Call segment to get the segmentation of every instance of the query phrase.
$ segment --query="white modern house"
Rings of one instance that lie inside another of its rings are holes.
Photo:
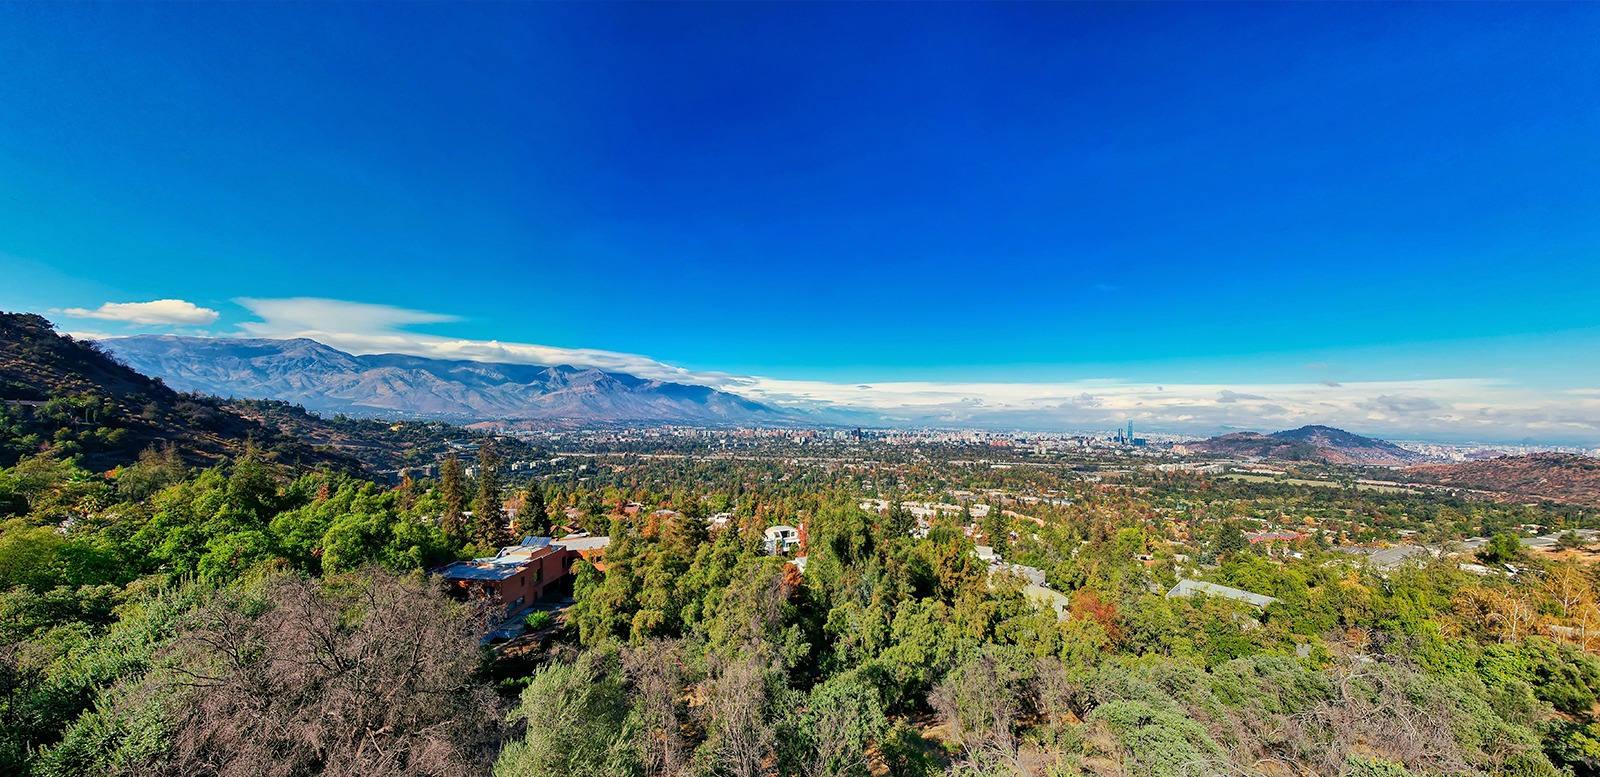
[[[794,527],[785,525],[777,525],[767,528],[764,532],[763,542],[766,552],[770,555],[777,555],[787,553],[801,545],[800,531]]]

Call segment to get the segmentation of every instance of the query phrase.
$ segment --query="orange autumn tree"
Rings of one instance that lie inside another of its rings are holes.
[[[1085,618],[1097,622],[1103,629],[1113,644],[1121,644],[1123,635],[1119,621],[1119,614],[1115,604],[1102,598],[1098,591],[1092,588],[1083,588],[1075,592],[1071,597],[1070,611],[1073,618]]]

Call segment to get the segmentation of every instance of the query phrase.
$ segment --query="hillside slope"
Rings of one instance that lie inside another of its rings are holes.
[[[33,314],[0,312],[0,467],[26,454],[45,452],[63,456],[78,455],[87,469],[104,470],[135,460],[139,452],[152,445],[172,444],[189,462],[204,465],[243,451],[251,443],[283,463],[297,465],[326,464],[348,469],[360,468],[357,461],[342,454],[318,449],[231,410],[226,403],[211,397],[183,394],[120,363],[95,344],[57,334],[48,320]]]
[[[143,372],[159,376],[175,387],[219,395],[280,400],[300,404],[314,411],[459,420],[554,420],[578,422],[636,421],[703,424],[779,423],[798,420],[783,412],[716,389],[646,379],[602,370],[445,360],[393,354],[355,356],[307,339],[281,340],[140,336],[107,340],[105,346]]]
[[[1540,453],[1460,463],[1412,467],[1406,471],[1418,480],[1446,485],[1510,493],[1588,507],[1600,507],[1600,460],[1580,455],[1557,453]]]

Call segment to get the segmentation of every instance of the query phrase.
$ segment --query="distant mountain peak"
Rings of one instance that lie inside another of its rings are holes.
[[[1324,425],[1307,425],[1291,430],[1286,430],[1273,433],[1271,436],[1283,438],[1304,436],[1317,433],[1329,433],[1354,437],[1358,436],[1344,430]]]
[[[1185,445],[1189,451],[1294,461],[1313,461],[1338,464],[1357,464],[1387,466],[1401,466],[1426,461],[1427,457],[1384,440],[1359,435],[1340,429],[1323,425],[1309,425],[1298,428],[1266,434],[1254,432],[1236,432]]]

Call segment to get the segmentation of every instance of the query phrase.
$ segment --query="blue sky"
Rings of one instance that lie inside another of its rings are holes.
[[[901,384],[867,404],[894,410],[925,394],[934,419],[973,420],[987,401],[992,417],[1032,425],[1110,422],[1123,415],[1178,430],[1330,419],[1372,432],[1600,441],[1600,269],[1600,7],[1593,4],[171,4],[0,4],[0,308],[45,311],[69,330],[113,334],[143,331],[322,335],[345,348],[439,349],[438,343],[492,341],[626,354],[773,400],[846,402],[824,385]],[[1099,413],[1038,410],[1084,382],[1183,393],[1200,406],[1100,403]],[[217,314],[163,318],[100,305],[178,299]],[[1324,412],[1311,400],[1221,400],[1226,392],[1277,399],[1317,385],[1338,395]],[[281,303],[308,297],[381,307]]]

